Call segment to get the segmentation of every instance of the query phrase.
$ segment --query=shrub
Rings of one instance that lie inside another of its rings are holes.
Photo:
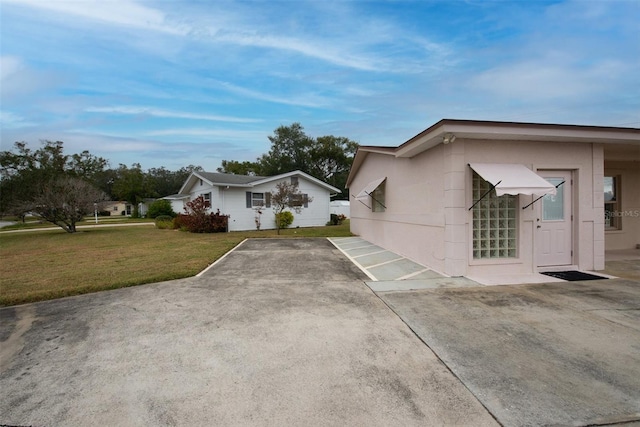
[[[183,217],[186,215],[182,214],[178,214],[177,216],[173,218],[172,224],[172,228],[175,229],[179,229],[182,231],[187,231],[186,228],[185,224],[183,222]]]
[[[185,209],[186,214],[180,214],[180,220],[181,228],[190,232],[199,233],[227,232],[228,228],[228,215],[222,215],[218,209],[215,213],[207,213],[208,204],[201,195],[192,201],[187,203]]]
[[[346,218],[346,216],[342,214],[331,214],[330,217],[330,221],[328,225],[341,225]]]
[[[147,216],[150,218],[156,218],[161,215],[166,216],[170,216],[172,219],[176,214],[172,208],[171,202],[169,200],[159,199],[151,203],[147,212]]]
[[[282,229],[286,228],[293,223],[294,217],[294,215],[289,211],[282,211],[284,212],[277,213],[275,214],[276,218],[276,225],[278,229]]]
[[[160,215],[155,218],[155,224],[158,229],[169,229],[173,228],[173,219],[171,216],[167,215]]]

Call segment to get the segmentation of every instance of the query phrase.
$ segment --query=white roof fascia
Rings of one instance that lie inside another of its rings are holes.
[[[251,185],[254,186],[274,181],[279,180],[293,176],[302,176],[307,180],[312,182],[330,191],[341,193],[341,190],[326,183],[310,175],[298,170],[286,173],[265,178],[265,179],[253,182]]]

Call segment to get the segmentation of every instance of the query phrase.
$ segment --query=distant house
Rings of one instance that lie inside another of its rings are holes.
[[[389,147],[359,146],[346,184],[353,196],[351,207],[351,231],[376,245],[396,252],[450,276],[470,276],[528,274],[551,268],[598,270],[604,269],[605,250],[634,249],[640,242],[640,129],[632,128],[455,120],[442,120],[400,145]]]
[[[109,212],[109,216],[127,215],[131,215],[132,211],[132,206],[128,203],[124,201],[107,201],[102,204],[101,212]]]
[[[298,189],[303,194],[300,213],[294,213],[294,220],[292,227],[324,226],[330,219],[330,213],[329,204],[331,195],[340,192],[340,190],[301,171],[294,171],[288,173],[267,177],[204,172],[194,172],[188,177],[178,194],[162,197],[172,203],[173,210],[179,213],[184,213],[185,204],[201,195],[209,205],[212,212],[219,210],[222,214],[229,215],[229,231],[236,231],[256,229],[256,218],[260,219],[261,229],[275,229],[275,221],[270,198],[270,192],[274,191],[277,183],[282,182],[298,183]]]

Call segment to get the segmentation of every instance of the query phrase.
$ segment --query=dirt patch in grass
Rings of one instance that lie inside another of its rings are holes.
[[[0,233],[0,306],[12,305],[86,293],[194,276],[246,238],[350,236],[348,223],[338,226],[281,230],[279,237],[275,230],[206,234],[198,234],[169,230],[160,230],[150,226],[132,227],[111,227],[87,229],[71,234],[61,231],[37,231],[22,233]]]

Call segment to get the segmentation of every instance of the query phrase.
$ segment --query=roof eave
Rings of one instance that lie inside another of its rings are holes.
[[[327,183],[316,178],[299,170],[294,171],[269,177],[252,183],[252,186],[270,182],[298,175],[298,176],[302,176],[306,179],[330,191],[341,193],[341,190],[328,184]]]

